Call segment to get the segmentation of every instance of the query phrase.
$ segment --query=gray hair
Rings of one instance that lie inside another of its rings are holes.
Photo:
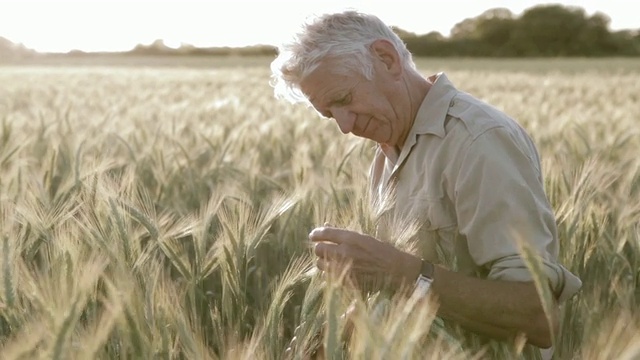
[[[271,64],[271,84],[274,88],[275,97],[286,99],[293,103],[308,101],[299,88],[300,82],[317,68],[321,61],[326,58],[339,58],[342,67],[334,70],[340,73],[345,73],[349,71],[358,71],[369,80],[373,78],[373,68],[372,55],[369,46],[378,39],[386,39],[394,45],[405,67],[416,69],[411,54],[404,43],[392,29],[376,16],[353,11],[346,11],[339,13],[321,15],[302,25],[302,30],[293,36],[290,42],[282,44],[278,49],[278,56]]]

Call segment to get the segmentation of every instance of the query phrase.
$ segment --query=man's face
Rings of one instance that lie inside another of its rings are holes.
[[[340,74],[334,70],[338,66],[343,66],[338,62],[329,60],[321,63],[319,67],[301,82],[300,87],[315,109],[325,117],[334,119],[344,134],[349,133],[381,143],[393,146],[397,145],[405,139],[411,123],[410,119],[401,119],[403,112],[399,102],[393,100],[398,98],[399,91],[405,88],[398,88],[398,82],[388,76],[379,64],[374,63],[374,72],[373,79],[369,80],[356,71],[348,75]]]

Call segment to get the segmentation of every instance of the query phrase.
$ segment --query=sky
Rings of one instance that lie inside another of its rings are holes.
[[[163,39],[167,46],[177,47],[184,43],[200,47],[219,46],[275,45],[288,37],[305,17],[327,11],[335,11],[350,8],[375,14],[388,24],[419,34],[437,31],[447,37],[455,24],[467,18],[475,17],[489,9],[501,7],[507,8],[517,15],[536,5],[552,3],[582,7],[589,16],[598,11],[611,17],[610,30],[640,29],[640,15],[632,9],[634,0],[570,0],[564,1],[504,0],[428,0],[416,1],[398,0],[390,1],[340,0],[315,1],[305,0],[291,1],[243,0],[175,1],[130,0],[92,1],[36,1],[28,0],[16,1],[0,0],[0,36],[35,50],[43,52],[66,52],[74,49],[86,51],[124,51],[133,49],[138,44],[151,44],[154,40]]]

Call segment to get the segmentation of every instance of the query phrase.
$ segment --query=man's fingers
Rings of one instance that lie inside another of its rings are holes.
[[[316,266],[319,270],[323,271],[327,271],[328,269],[328,262],[322,258],[318,258],[317,260],[316,258]]]
[[[330,227],[319,227],[314,229],[310,232],[309,237],[310,241],[315,242],[322,242],[320,241],[331,242],[337,244],[344,244],[355,245],[360,242],[363,235],[353,231],[338,228]]]
[[[323,227],[318,227],[312,230],[309,234],[309,240],[313,242],[322,242],[320,241],[332,242],[336,243],[338,242],[331,240],[334,236],[332,230],[335,228],[333,228],[325,226]]]
[[[343,260],[348,257],[348,249],[345,247],[347,246],[330,243],[321,242],[316,244],[314,250],[315,255],[321,258],[329,260],[339,261]]]

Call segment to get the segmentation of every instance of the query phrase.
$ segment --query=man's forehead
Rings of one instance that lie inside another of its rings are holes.
[[[324,100],[327,95],[332,95],[342,89],[347,87],[352,80],[350,76],[338,71],[334,68],[321,65],[300,82],[300,88],[303,94],[313,103]]]

